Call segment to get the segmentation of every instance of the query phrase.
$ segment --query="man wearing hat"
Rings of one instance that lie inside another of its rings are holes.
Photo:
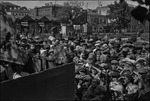
[[[94,92],[96,88],[99,84],[99,80],[97,79],[93,79],[91,84],[88,88],[86,92],[84,93],[82,101],[83,100],[89,100],[95,97]]]
[[[90,72],[91,70],[91,69],[95,62],[95,57],[94,53],[90,53],[88,56],[86,63],[87,62],[85,65],[89,70]]]
[[[133,71],[135,68],[135,61],[131,59],[127,58],[121,60],[123,64],[123,70],[128,70]]]
[[[144,71],[142,70],[147,69],[145,68],[147,65],[147,60],[143,58],[140,58],[136,60],[136,70],[139,71]]]
[[[132,79],[133,81],[132,72],[129,70],[125,70],[119,74],[122,76],[118,79],[122,79],[123,81],[123,85],[126,90],[125,93],[129,92],[127,90],[128,86],[130,86]]]
[[[122,97],[123,91],[123,87],[122,82],[121,82],[118,80],[120,76],[119,71],[115,70],[111,70],[113,71],[109,72],[109,76],[111,77],[111,81],[109,85],[109,87],[111,91],[111,92],[113,95],[112,96],[114,100],[116,99],[120,99],[121,95]]]
[[[118,70],[118,66],[119,64],[117,60],[112,60],[111,63],[111,69],[114,70]]]
[[[108,53],[107,55],[108,50],[106,49],[101,49],[101,53],[100,58],[101,63],[105,63],[108,62]]]

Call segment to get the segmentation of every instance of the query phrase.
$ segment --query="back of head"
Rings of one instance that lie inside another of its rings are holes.
[[[9,32],[7,33],[6,34],[6,38],[5,36],[6,40],[9,40],[11,37],[11,33]]]

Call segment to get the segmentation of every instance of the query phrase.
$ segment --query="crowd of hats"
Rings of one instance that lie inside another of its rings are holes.
[[[149,75],[150,77],[149,56],[149,46],[148,48],[149,43],[143,42],[137,42],[139,41],[138,39],[135,43],[131,40],[124,42],[119,38],[110,39],[107,37],[103,37],[105,38],[100,38],[96,40],[89,38],[88,41],[83,39],[75,41],[76,45],[75,49],[76,53],[74,60],[76,64],[76,74],[75,78],[76,84],[76,100],[138,100],[143,98],[141,96],[144,96],[150,93],[150,84],[149,79],[150,81]],[[141,83],[144,88],[141,88]],[[144,92],[143,95],[141,95],[141,92]],[[145,79],[144,81],[142,80]]]
[[[76,38],[60,38],[58,39],[52,36],[47,38],[43,39],[37,36],[33,38],[29,38],[24,36],[20,36],[20,38],[16,39],[16,44],[24,50],[28,51],[28,54],[32,53],[32,56],[43,56],[49,58],[53,62],[58,62],[54,65],[61,65],[65,63],[75,62],[75,95],[76,100],[128,100],[133,100],[140,98],[150,92],[150,80],[149,76],[150,71],[149,62],[149,47],[146,47],[150,44],[146,42],[139,42],[138,40],[135,42],[131,40],[126,41],[122,41],[121,37],[111,39],[107,36],[94,38],[95,37],[88,37],[84,38],[80,37]],[[140,43],[141,47],[137,46],[137,43]],[[54,60],[57,59],[57,61]]]

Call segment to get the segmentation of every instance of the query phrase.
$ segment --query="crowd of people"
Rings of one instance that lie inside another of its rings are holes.
[[[21,64],[10,65],[9,63],[5,61],[1,63],[1,68],[3,68],[1,72],[1,81],[12,79],[16,79],[20,77],[29,75],[32,73],[38,72],[60,65],[73,62],[75,63],[75,100],[135,100],[150,100],[148,99],[150,92],[150,82],[149,52],[149,48],[145,47],[147,43],[142,43],[141,47],[137,47],[137,41],[132,40],[132,38],[125,41],[118,37],[111,39],[107,36],[103,37],[91,37],[93,36],[70,38],[57,38],[53,36],[43,39],[39,37],[29,38],[25,36],[21,35],[17,36],[15,42],[11,43],[10,38],[10,33],[7,33],[6,40],[2,43],[0,47],[3,52],[12,50],[14,48],[20,50],[26,54],[26,61],[23,65]],[[33,70],[29,69],[28,67],[33,67]],[[47,64],[46,59],[48,62]]]

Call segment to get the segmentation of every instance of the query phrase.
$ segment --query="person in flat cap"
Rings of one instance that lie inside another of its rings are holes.
[[[125,87],[132,81],[133,81],[132,72],[129,70],[125,70],[120,73],[121,77],[122,79],[123,77],[123,83]]]
[[[95,52],[95,56],[96,62],[95,60],[95,65],[99,65],[101,63],[100,60],[100,49],[97,49]]]
[[[118,70],[113,70],[109,72],[109,74],[112,79],[112,81],[116,81],[118,77],[119,79],[120,75],[120,74]]]
[[[106,87],[104,86],[98,85],[94,91],[94,96],[95,94],[94,98],[89,99],[91,100],[95,100],[93,101],[98,100],[103,100],[108,99],[104,96],[106,95]]]
[[[88,74],[88,70],[85,68],[80,68],[79,70],[79,74],[75,76],[77,77],[74,78],[83,79],[84,79],[85,75],[86,75]]]
[[[119,63],[117,60],[112,60],[111,63],[111,69],[113,70],[117,70]]]
[[[104,54],[106,53],[103,51],[101,51],[100,59],[101,63],[105,63],[108,62],[108,54]]]
[[[92,69],[90,68],[94,65],[95,61],[95,54],[94,53],[90,53],[88,56],[87,60],[86,63],[87,61],[86,65],[89,69],[90,70]]]
[[[135,60],[133,60],[129,58],[125,58],[121,60],[123,65],[122,64],[123,70],[128,70],[133,71],[135,68]]]
[[[93,79],[90,86],[89,86],[87,90],[84,94],[83,96],[83,100],[89,100],[95,97],[94,92],[96,88],[99,84],[99,80],[97,79]]]
[[[135,64],[136,66],[135,72],[136,71],[140,73],[141,71],[141,73],[145,73],[146,72],[147,73],[149,71],[147,67],[148,62],[147,61],[145,58],[141,58],[137,59]]]

